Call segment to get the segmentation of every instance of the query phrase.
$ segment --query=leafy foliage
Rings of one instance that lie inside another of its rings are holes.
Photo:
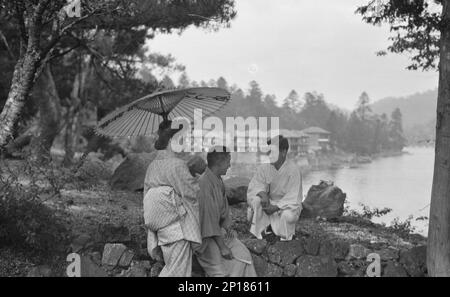
[[[49,254],[59,248],[66,239],[65,235],[67,231],[64,226],[62,219],[55,214],[55,211],[46,206],[43,202],[61,190],[59,181],[61,177],[50,179],[58,183],[51,182],[46,186],[43,185],[43,180],[35,167],[32,163],[28,162],[18,168],[12,168],[2,160],[0,168],[0,242],[2,247],[7,246],[18,248],[28,248],[33,251],[45,254]],[[31,175],[28,175],[31,171],[35,173]],[[29,180],[24,180],[25,175]]]
[[[412,222],[414,218],[413,216],[409,216],[406,220],[402,221],[397,217],[391,222],[388,228],[401,236],[407,236],[413,233],[416,229],[412,224]]]
[[[449,25],[442,22],[440,12],[442,5],[442,1],[432,0],[371,0],[365,5],[359,7],[355,12],[363,17],[363,21],[369,24],[378,25],[385,23],[389,25],[392,35],[389,39],[392,43],[386,50],[393,53],[406,53],[410,54],[412,63],[406,68],[412,70],[422,69],[427,70],[436,69],[439,56],[439,48],[440,32],[441,28]],[[380,51],[378,55],[385,55],[387,51]]]
[[[345,216],[349,216],[364,219],[370,220],[375,217],[379,218],[380,217],[384,216],[392,212],[392,209],[388,208],[372,208],[362,203],[358,203],[362,208],[362,210],[358,211],[360,210],[350,209],[350,208],[348,204],[345,206],[344,213]]]

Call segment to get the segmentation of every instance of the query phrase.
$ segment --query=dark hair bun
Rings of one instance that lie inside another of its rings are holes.
[[[171,128],[172,124],[172,121],[168,120],[169,121],[164,121],[160,123],[158,131],[158,138],[155,143],[154,145],[156,150],[161,150],[166,149],[171,139],[175,134],[183,129],[183,125],[181,124],[180,124],[178,129],[173,129]]]

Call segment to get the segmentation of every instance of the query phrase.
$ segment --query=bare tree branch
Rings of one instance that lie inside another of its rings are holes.
[[[4,43],[6,48],[8,52],[8,53],[12,59],[16,59],[15,55],[13,53],[10,48],[6,38],[2,31],[0,29],[0,37],[3,42]]]

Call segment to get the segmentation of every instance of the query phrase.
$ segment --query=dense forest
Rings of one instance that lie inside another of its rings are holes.
[[[308,92],[301,96],[293,89],[280,103],[275,95],[264,93],[257,81],[251,81],[248,88],[244,90],[236,85],[229,85],[226,79],[221,77],[216,80],[212,79],[207,82],[203,81],[198,82],[190,80],[184,71],[176,83],[167,76],[162,79],[169,88],[182,87],[193,87],[200,86],[219,87],[229,90],[232,95],[232,101],[217,115],[223,119],[228,116],[241,117],[257,116],[278,117],[280,122],[280,127],[284,129],[301,130],[308,127],[320,127],[331,132],[331,137],[332,148],[363,155],[369,155],[379,153],[383,151],[401,151],[406,144],[402,124],[402,114],[399,108],[394,108],[389,116],[384,113],[380,115],[374,113],[371,108],[370,96],[364,91],[356,100],[355,109],[349,113],[327,103],[324,95],[316,92]]]

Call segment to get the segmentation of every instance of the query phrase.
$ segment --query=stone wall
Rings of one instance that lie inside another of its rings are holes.
[[[366,276],[366,270],[371,262],[367,261],[367,256],[372,253],[376,253],[380,256],[381,264],[381,276],[388,277],[397,277],[408,276],[417,277],[426,276],[426,246],[417,246],[407,249],[400,249],[390,246],[381,246],[377,244],[370,246],[335,238],[330,238],[322,234],[297,234],[297,239],[286,242],[268,239],[261,240],[250,238],[242,240],[251,252],[258,276],[267,277],[361,277]],[[158,276],[164,264],[153,260],[149,257],[145,245],[145,236],[138,234],[139,230],[131,231],[126,227],[105,225],[101,229],[101,238],[82,234],[74,239],[71,246],[71,251],[79,253],[82,258],[82,276],[154,277]],[[202,272],[197,265],[194,265],[194,276],[201,276]],[[45,267],[38,267],[32,272],[37,275],[39,271],[46,271]]]
[[[426,246],[414,247],[408,250],[399,250],[393,247],[386,247],[379,250],[370,249],[358,243],[351,243],[341,240],[322,239],[311,237],[303,237],[298,239],[287,242],[278,241],[271,244],[265,240],[249,239],[244,242],[252,254],[258,276],[277,277],[361,277],[366,276],[366,271],[371,262],[367,260],[367,256],[372,253],[376,253],[380,256],[381,264],[381,276],[388,277],[400,277],[407,276],[420,277],[426,275]]]

